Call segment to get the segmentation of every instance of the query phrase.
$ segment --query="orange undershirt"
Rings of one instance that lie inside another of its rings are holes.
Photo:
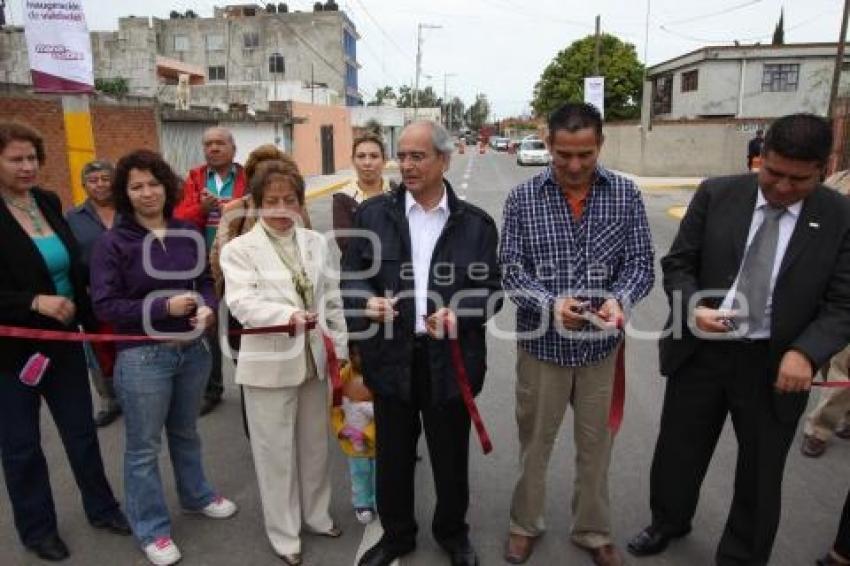
[[[569,194],[565,194],[569,206],[574,220],[579,221],[581,218],[587,202],[587,192],[582,197],[576,197]]]

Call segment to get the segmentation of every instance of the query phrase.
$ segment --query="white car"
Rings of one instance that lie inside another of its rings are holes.
[[[517,153],[517,165],[548,165],[551,159],[550,155],[543,141],[538,139],[530,139],[522,142]]]

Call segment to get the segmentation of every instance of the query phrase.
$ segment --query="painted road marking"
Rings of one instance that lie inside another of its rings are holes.
[[[356,566],[361,557],[366,551],[379,542],[383,534],[383,530],[381,526],[380,521],[377,519],[365,526],[363,536],[355,557],[354,565]],[[392,566],[400,566],[401,562],[397,559],[392,564]]]

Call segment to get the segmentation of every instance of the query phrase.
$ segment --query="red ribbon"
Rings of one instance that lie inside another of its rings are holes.
[[[322,337],[326,353],[327,365],[332,387],[332,406],[337,407],[342,406],[343,389],[343,385],[341,380],[339,362],[335,352],[335,347],[331,338],[328,334],[323,332]]]
[[[487,432],[482,418],[479,412],[473,396],[469,378],[464,364],[460,347],[457,337],[451,334],[448,323],[446,323],[445,330],[449,339],[449,344],[453,366],[458,386],[460,390],[464,403],[473,423],[484,454],[489,454],[493,449],[491,440]]]
[[[616,356],[613,389],[611,404],[609,410],[608,427],[613,436],[617,434],[622,423],[624,414],[625,394],[625,336],[618,346]],[[617,329],[622,330],[624,326],[624,322],[622,318],[617,319]]]
[[[175,340],[175,336],[159,336],[99,333],[47,330],[24,327],[0,325],[0,337],[54,341],[83,342],[107,342],[170,341]],[[253,328],[233,329],[228,331],[228,335],[244,335],[284,333],[294,337],[296,330],[296,325],[287,324]],[[315,327],[315,322],[306,323],[305,329],[309,330]]]

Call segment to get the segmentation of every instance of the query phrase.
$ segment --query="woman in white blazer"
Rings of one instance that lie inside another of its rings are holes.
[[[225,280],[225,301],[234,316],[246,329],[291,323],[300,329],[292,336],[281,334],[244,335],[242,339],[235,381],[244,387],[247,417],[267,534],[277,555],[288,565],[301,564],[301,521],[310,532],[337,538],[341,533],[329,515],[331,489],[328,472],[328,388],[325,348],[321,332],[330,334],[339,360],[347,359],[347,336],[338,283],[339,269],[325,238],[299,225],[305,198],[304,180],[292,164],[274,160],[261,163],[249,184],[260,219],[251,230],[223,246],[220,261]],[[316,329],[305,330],[314,321]]]

